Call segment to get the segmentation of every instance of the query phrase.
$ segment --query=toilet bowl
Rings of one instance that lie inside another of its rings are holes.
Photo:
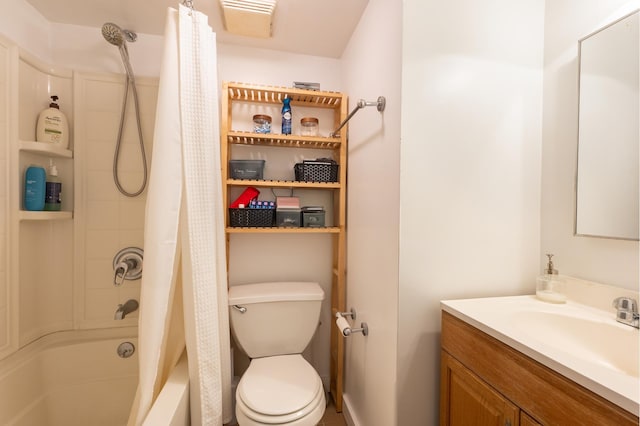
[[[325,407],[324,389],[320,378],[314,368],[300,355],[284,355],[257,359],[253,360],[239,383],[236,393],[236,415],[239,425],[243,426],[266,425],[284,425],[314,426],[321,420]]]
[[[266,283],[232,286],[229,290],[230,320],[232,333],[237,344],[251,359],[249,366],[241,378],[236,391],[236,418],[240,426],[280,425],[299,426],[315,426],[321,419],[326,406],[323,385],[317,372],[301,355],[313,336],[318,325],[321,303],[325,294],[317,283],[287,282],[283,283]]]

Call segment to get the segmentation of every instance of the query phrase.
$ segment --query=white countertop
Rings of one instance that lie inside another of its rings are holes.
[[[441,305],[443,310],[464,321],[630,412],[638,416],[640,405],[640,381],[638,375],[638,350],[640,342],[638,329],[616,322],[614,313],[570,301],[565,304],[545,303],[532,295],[443,301]],[[577,338],[570,334],[575,331]]]

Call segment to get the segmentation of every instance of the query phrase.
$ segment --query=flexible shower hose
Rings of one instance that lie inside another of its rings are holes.
[[[129,75],[127,75],[124,93],[121,116],[120,121],[113,163],[113,174],[115,185],[122,194],[128,197],[135,197],[141,194],[145,189],[147,182],[147,170],[146,155],[143,140],[140,117],[137,91],[135,83]],[[140,148],[143,166],[143,180],[139,189],[134,192],[129,192],[123,188],[119,180],[118,173],[118,163],[125,118],[130,83],[132,88],[137,126]]]

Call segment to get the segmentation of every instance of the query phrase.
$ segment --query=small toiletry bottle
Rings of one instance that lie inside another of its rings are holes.
[[[282,134],[288,135],[292,133],[292,112],[290,104],[290,98],[286,98],[283,100],[282,115]]]
[[[57,101],[59,96],[53,95],[48,108],[42,111],[38,118],[36,136],[38,142],[42,142],[53,143],[65,149],[68,148],[69,143],[68,134],[68,123],[66,117],[60,110]]]
[[[61,192],[62,184],[58,178],[58,173],[57,168],[52,159],[50,159],[49,173],[47,173],[45,189],[45,196],[44,211],[61,211]]]
[[[536,281],[536,295],[538,299],[552,303],[566,303],[567,298],[565,292],[565,285],[563,279],[558,276],[558,271],[554,267],[552,260],[553,254],[547,254],[548,261],[547,267],[544,274],[538,277]]]
[[[40,211],[44,209],[45,193],[45,187],[46,173],[44,168],[34,165],[30,165],[26,170],[25,175],[24,198],[24,209],[28,211]]]

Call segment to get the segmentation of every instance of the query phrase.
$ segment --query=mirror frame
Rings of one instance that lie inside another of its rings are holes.
[[[637,237],[627,237],[587,234],[583,233],[578,233],[578,184],[580,149],[580,108],[581,86],[581,68],[582,42],[593,36],[636,14],[640,14],[640,9],[635,9],[606,25],[592,32],[578,40],[577,69],[578,67],[577,90],[577,132],[576,155],[574,187],[574,236],[600,238],[617,240],[636,241],[640,241],[640,235]]]

